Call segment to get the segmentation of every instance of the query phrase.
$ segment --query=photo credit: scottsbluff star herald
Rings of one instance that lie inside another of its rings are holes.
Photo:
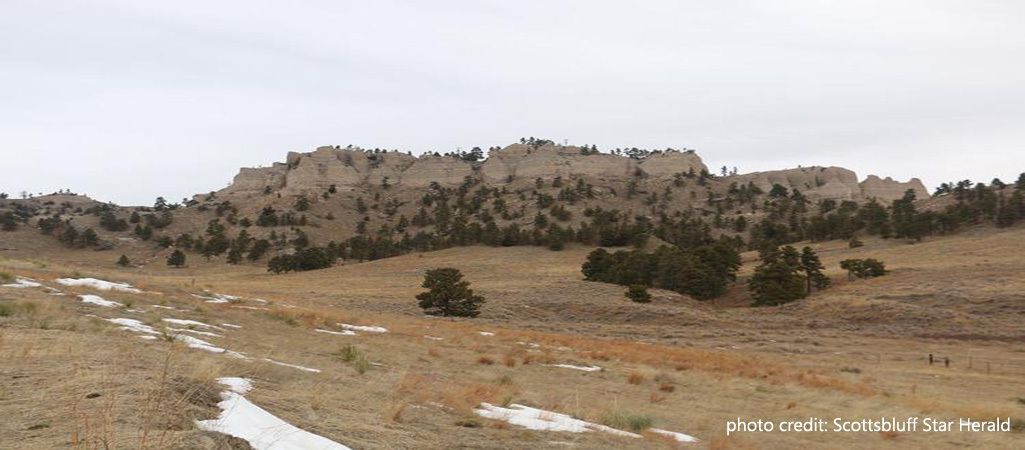
[[[740,417],[726,422],[725,427],[727,436],[737,433],[825,433],[829,432],[848,433],[866,432],[870,433],[889,432],[906,433],[927,432],[1010,432],[1012,428],[1011,417],[990,420],[980,420],[969,418],[952,419],[914,416],[900,418],[896,417],[864,418],[851,419],[839,417],[828,419],[813,417],[801,419],[776,421],[760,419],[746,420]]]

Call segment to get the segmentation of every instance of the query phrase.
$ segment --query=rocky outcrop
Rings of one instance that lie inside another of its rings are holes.
[[[883,202],[889,202],[893,200],[902,198],[905,192],[910,189],[914,191],[917,199],[925,199],[930,197],[928,191],[922,182],[917,178],[913,178],[907,182],[898,182],[889,177],[882,179],[875,175],[869,175],[866,179],[859,184],[863,197],[867,199],[875,198]]]
[[[669,150],[656,152],[640,159],[608,154],[590,154],[580,147],[549,144],[539,146],[516,144],[492,151],[484,162],[468,162],[456,157],[427,154],[419,157],[397,152],[370,152],[355,148],[320,147],[309,153],[289,152],[285,163],[277,163],[265,168],[242,168],[230,186],[219,193],[230,195],[257,195],[269,188],[284,195],[319,194],[333,185],[340,191],[361,186],[396,186],[420,189],[436,182],[444,186],[458,186],[471,176],[491,185],[498,185],[525,180],[581,177],[593,181],[624,182],[639,176],[650,182],[668,182],[678,174],[700,174],[708,168],[694,151]],[[907,189],[914,189],[919,198],[928,198],[928,193],[918,179],[902,182],[871,176],[859,183],[855,172],[839,167],[805,167],[793,169],[752,173],[728,177],[722,180],[742,184],[752,183],[767,193],[775,183],[800,191],[811,200],[828,199],[861,201],[874,198],[886,203],[901,197]]]
[[[737,180],[739,184],[752,183],[764,192],[769,192],[774,184],[779,184],[791,190],[798,190],[812,201],[827,198],[838,200],[856,200],[860,198],[861,193],[858,183],[857,176],[853,171],[838,167],[805,167],[793,169],[761,172],[739,175]]]
[[[837,167],[820,167],[816,166],[782,170],[750,173],[737,176],[737,182],[741,184],[752,183],[767,193],[774,184],[779,184],[791,190],[797,189],[810,200],[815,201],[822,199],[866,201],[874,198],[884,203],[901,198],[907,189],[913,189],[919,199],[930,197],[920,179],[914,178],[907,182],[898,182],[889,177],[882,179],[872,174],[859,184],[856,173],[848,169]]]
[[[459,185],[468,177],[480,176],[488,184],[502,184],[517,180],[524,180],[581,177],[603,180],[629,179],[640,172],[650,177],[670,178],[677,173],[700,172],[708,169],[694,152],[667,151],[655,153],[641,160],[608,154],[587,154],[579,147],[548,144],[537,148],[522,143],[491,151],[488,159],[481,163],[473,163],[449,156],[424,155],[419,157],[397,152],[374,153],[355,148],[321,147],[310,153],[289,152],[285,163],[278,163],[266,168],[242,168],[230,186],[219,193],[226,195],[252,195],[261,193],[268,187],[285,195],[296,195],[313,192],[322,192],[334,184],[337,190],[363,185],[388,185],[423,188],[434,182],[447,186]]]

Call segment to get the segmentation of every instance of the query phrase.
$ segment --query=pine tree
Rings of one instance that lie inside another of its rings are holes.
[[[651,296],[648,292],[646,286],[638,284],[633,284],[635,285],[630,285],[628,289],[625,293],[625,297],[636,303],[647,303],[651,302]]]
[[[167,265],[179,268],[185,264],[186,258],[185,254],[179,250],[175,249],[172,253],[167,259]]]
[[[117,265],[118,265],[122,267],[128,267],[131,263],[129,259],[126,255],[122,254],[118,260],[117,261]]]
[[[800,255],[794,247],[787,246],[763,252],[760,257],[761,263],[755,270],[754,274],[748,283],[754,299],[753,306],[767,306],[784,304],[806,296],[804,277],[800,273]]]
[[[483,297],[475,294],[469,287],[470,283],[462,280],[462,275],[458,269],[450,268],[440,268],[429,270],[426,274],[422,286],[429,290],[416,295],[420,307],[424,309],[426,314],[433,315],[467,317],[475,317],[479,315],[480,306],[485,301]]]
[[[822,273],[824,266],[815,252],[811,248],[806,246],[802,250],[800,261],[801,269],[804,272],[806,281],[806,294],[810,294],[813,288],[820,290],[827,288],[831,282],[829,278]]]

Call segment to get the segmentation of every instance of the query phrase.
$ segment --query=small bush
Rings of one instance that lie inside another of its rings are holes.
[[[655,422],[650,416],[644,415],[620,412],[621,411],[614,411],[603,416],[601,422],[602,424],[613,428],[635,432],[639,432],[651,427]]]
[[[472,418],[465,418],[467,419],[462,419],[455,422],[455,425],[462,427],[471,428],[478,428],[482,427],[481,422],[476,419]]]
[[[338,352],[340,357],[343,362],[351,362],[357,359],[361,354],[361,353],[356,346],[351,344],[347,344]]]
[[[643,285],[636,285],[630,285],[628,289],[625,293],[625,297],[636,303],[647,303],[651,302],[651,295],[647,292],[647,287]]]
[[[641,374],[637,372],[631,372],[627,379],[628,384],[639,385],[645,381],[645,377]]]
[[[496,362],[491,358],[486,356],[482,356],[478,359],[478,363],[484,365],[492,365]]]

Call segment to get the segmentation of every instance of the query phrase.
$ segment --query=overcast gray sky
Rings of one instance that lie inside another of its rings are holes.
[[[899,179],[920,176],[929,186],[960,178],[1013,180],[1025,167],[1025,6],[1023,1],[480,1],[272,1],[2,0],[0,15],[0,192],[50,192],[62,187],[121,204],[150,204],[158,194],[172,199],[225,187],[239,168],[283,160],[285,152],[334,143],[419,151],[506,145],[525,135],[612,147],[694,148],[711,167],[736,166],[743,172],[809,165],[837,165]]]

